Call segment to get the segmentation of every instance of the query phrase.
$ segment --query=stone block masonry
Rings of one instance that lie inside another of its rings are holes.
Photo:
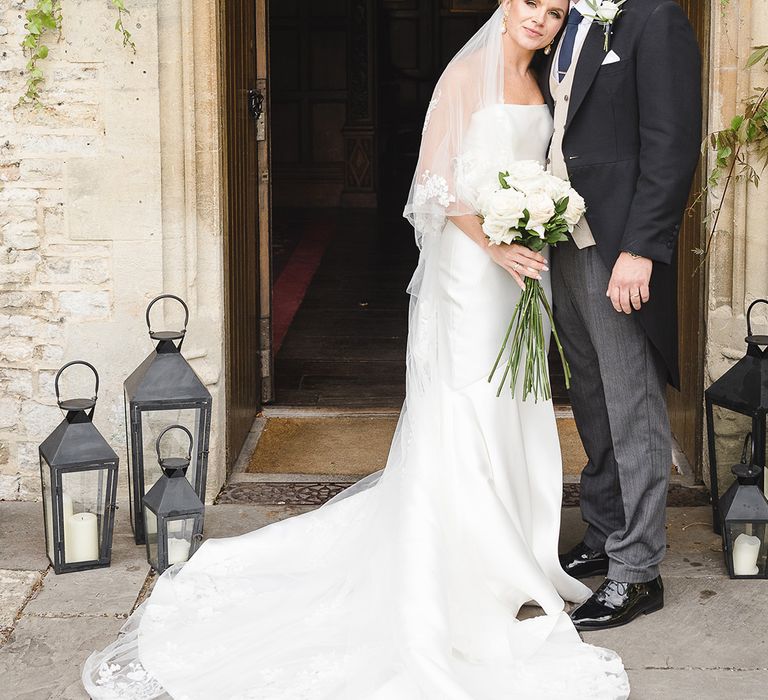
[[[180,26],[170,9],[192,12],[190,3],[164,2],[161,17],[156,0],[131,0],[125,23],[136,43],[137,53],[123,47],[121,36],[113,29],[116,15],[111,3],[91,0],[62,0],[63,24],[61,35],[48,35],[49,57],[41,63],[46,79],[41,95],[43,109],[17,104],[24,89],[26,58],[19,47],[24,36],[25,11],[33,6],[31,0],[0,0],[0,500],[36,500],[40,492],[37,445],[63,418],[54,401],[53,378],[59,366],[73,359],[88,360],[100,370],[101,386],[95,423],[124,461],[126,440],[123,427],[122,382],[152,348],[142,316],[150,299],[162,292],[177,293],[188,301],[192,313],[190,337],[195,329],[198,337],[186,343],[198,357],[196,369],[211,380],[216,405],[220,372],[220,304],[215,290],[207,319],[195,303],[195,284],[184,282],[187,269],[194,274],[194,261],[179,255],[179,259],[164,259],[164,217],[181,221],[173,207],[194,212],[184,200],[163,203],[163,149],[177,144],[161,144],[160,42],[164,27]],[[84,373],[66,387],[77,395],[91,395],[91,379]],[[193,217],[189,227],[221,242],[219,233]],[[195,10],[204,19],[210,8],[196,1]],[[194,136],[194,112],[185,116],[192,124],[184,139]],[[208,278],[208,299],[221,280]],[[212,260],[221,255],[205,250],[205,240],[197,246]],[[206,156],[205,144],[187,150]]]

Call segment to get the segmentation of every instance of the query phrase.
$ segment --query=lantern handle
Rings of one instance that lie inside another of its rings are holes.
[[[186,460],[191,461],[192,449],[194,441],[192,434],[184,425],[175,424],[166,427],[159,435],[156,442],[156,451],[159,464],[163,461],[160,452],[160,444],[164,435],[171,430],[178,429],[184,431],[189,439],[189,448]]]
[[[57,403],[60,409],[67,410],[84,410],[91,409],[91,417],[98,397],[99,383],[99,376],[97,371],[93,365],[85,361],[79,360],[75,360],[66,364],[59,369],[55,376],[54,384]],[[60,397],[59,379],[64,370],[74,365],[83,365],[91,369],[95,376],[95,383],[94,394],[91,399],[74,399],[67,401],[62,401]]]
[[[172,294],[161,294],[153,299],[149,304],[146,310],[146,322],[149,332],[151,338],[157,340],[170,340],[181,339],[182,343],[185,336],[189,320],[189,309],[184,300],[177,296]],[[185,313],[184,327],[181,331],[171,332],[156,332],[152,330],[150,319],[150,312],[155,303],[166,298],[178,301],[184,309]],[[181,342],[177,348],[181,349]]]
[[[754,464],[754,443],[752,439],[752,434],[750,431],[745,437],[741,459],[741,464],[747,464],[747,459],[748,447],[750,454],[750,464]]]
[[[751,314],[753,309],[757,304],[761,303],[768,304],[768,299],[757,299],[752,302],[748,308],[747,313],[747,333],[748,337],[752,337],[752,333]]]

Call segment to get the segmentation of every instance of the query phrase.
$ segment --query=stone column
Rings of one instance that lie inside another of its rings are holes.
[[[744,181],[732,184],[719,218],[717,234],[707,262],[706,355],[705,387],[724,373],[737,360],[745,355],[746,309],[755,298],[768,298],[768,237],[765,230],[768,217],[768,183],[762,182],[759,189]],[[768,74],[762,64],[746,71],[745,65],[753,46],[768,44],[768,2],[761,0],[731,0],[726,7],[712,2],[711,55],[713,59],[710,82],[709,133],[724,128],[737,113],[743,113],[744,100],[754,94],[755,87],[764,87],[768,81]],[[747,421],[734,420],[721,425],[724,431],[719,443],[731,456],[740,451]],[[755,310],[752,323],[764,331],[768,328],[768,315],[764,306]],[[732,481],[730,465],[721,463],[719,477],[726,486]],[[716,191],[710,199],[710,207],[716,206],[722,191]],[[761,165],[752,158],[751,162],[759,172]]]

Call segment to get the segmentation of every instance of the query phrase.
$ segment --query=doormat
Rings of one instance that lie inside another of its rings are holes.
[[[356,482],[355,478],[309,481],[298,481],[241,482],[226,485],[215,500],[215,504],[286,505],[296,505],[319,506]],[[667,503],[667,507],[689,507],[709,505],[709,496],[703,486],[693,486],[672,482],[669,487]],[[579,483],[565,483],[563,489],[563,507],[578,506],[580,490]]]
[[[248,474],[363,475],[372,473],[384,467],[397,421],[396,416],[340,416],[316,418],[269,418],[246,469]],[[573,418],[558,418],[557,422],[566,476],[578,476],[586,463],[586,457]]]

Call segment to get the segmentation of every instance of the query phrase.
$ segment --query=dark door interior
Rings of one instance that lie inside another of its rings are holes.
[[[277,403],[395,405],[399,391],[391,380],[402,372],[395,359],[403,354],[405,341],[403,323],[407,313],[407,298],[403,291],[415,259],[409,230],[400,216],[416,162],[424,114],[435,83],[446,63],[497,7],[495,0],[327,0],[319,4],[292,0],[270,0],[270,30],[274,209],[272,246],[276,317],[280,338],[276,369]],[[690,251],[699,245],[702,224],[698,215],[686,219],[679,248],[682,392],[670,392],[669,401],[673,431],[692,462],[700,452],[702,361],[702,279],[692,274],[698,260]],[[376,103],[374,148],[365,165],[376,172],[375,208],[353,210],[344,206],[345,170],[350,158],[345,137],[352,106],[364,100]],[[306,285],[281,285],[281,275],[305,244],[316,259]],[[693,22],[704,53],[708,45],[708,5],[690,0],[680,0]],[[373,26],[365,57],[360,54],[358,13],[367,11]],[[550,359],[557,402],[568,403],[558,359]],[[366,377],[375,377],[384,394],[365,394]],[[344,270],[354,267],[355,273],[345,277]],[[348,255],[357,240],[354,260]]]

